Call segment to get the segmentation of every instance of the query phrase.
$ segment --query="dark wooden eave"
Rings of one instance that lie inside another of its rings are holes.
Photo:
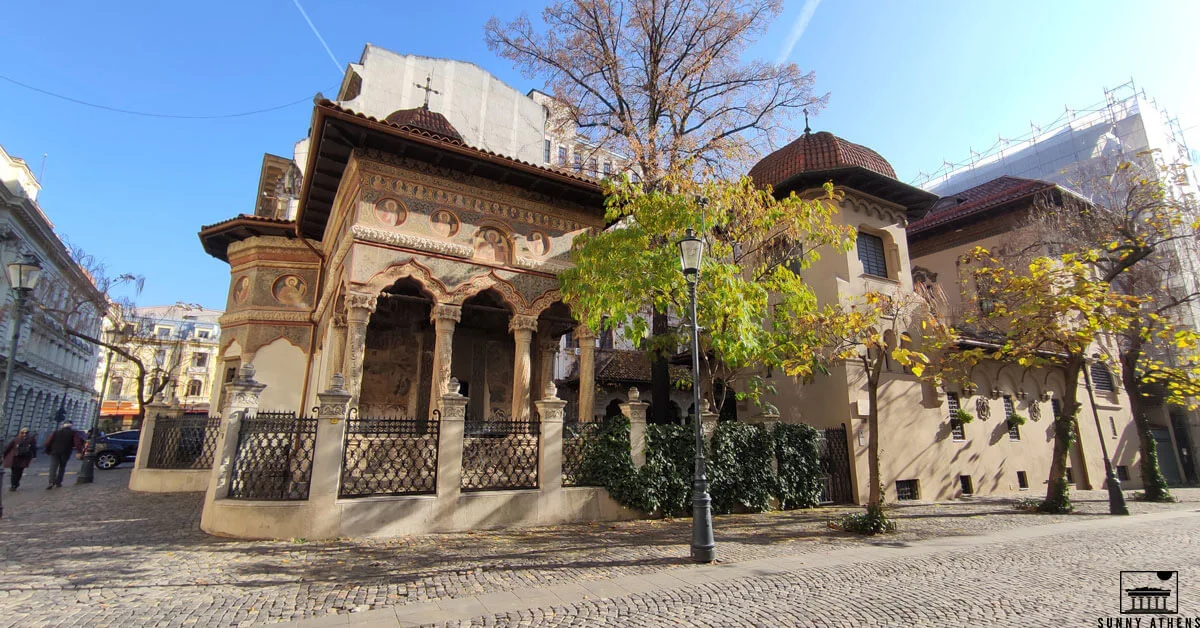
[[[400,157],[406,157],[525,189],[581,206],[601,217],[604,211],[602,190],[598,182],[578,175],[547,168],[476,148],[415,128],[391,124],[344,109],[327,100],[319,100],[314,109],[312,139],[295,228],[297,234],[305,238],[322,239],[344,171],[354,149],[373,149]]]
[[[822,170],[802,172],[782,182],[774,188],[776,197],[783,197],[794,191],[798,193],[808,189],[818,188],[828,181],[832,181],[835,186],[853,189],[904,207],[908,216],[920,215],[939,199],[937,195],[859,166],[844,167]]]
[[[203,227],[198,234],[206,253],[218,259],[228,262],[227,250],[231,243],[255,236],[273,236],[295,238],[295,221],[268,218],[243,214],[234,218]]]

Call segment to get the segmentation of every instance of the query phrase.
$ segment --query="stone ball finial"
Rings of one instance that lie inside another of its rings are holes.
[[[640,401],[640,390],[636,387],[630,387],[628,394],[628,398],[629,402],[636,402]]]
[[[702,399],[702,413],[711,413],[711,402],[707,399]]]
[[[546,385],[544,389],[544,399],[556,399],[558,390],[554,382],[551,380],[546,382]]]
[[[458,379],[454,377],[451,377],[447,385],[447,394],[458,395],[461,389],[461,385]]]

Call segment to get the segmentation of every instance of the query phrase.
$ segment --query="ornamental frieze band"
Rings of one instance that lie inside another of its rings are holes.
[[[470,246],[439,241],[413,235],[399,233],[355,224],[352,228],[352,233],[356,239],[381,244],[398,246],[467,259],[471,258],[475,250]]]

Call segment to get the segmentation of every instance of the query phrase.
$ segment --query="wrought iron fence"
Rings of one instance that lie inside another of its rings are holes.
[[[588,452],[598,441],[601,423],[595,422],[564,423],[562,441],[562,460],[563,486],[598,486],[598,482],[593,478],[586,477],[583,472],[583,464]]]
[[[853,493],[850,480],[850,466],[846,427],[840,428],[828,428],[818,430],[820,435],[818,442],[819,460],[823,478],[822,490],[819,496],[819,503],[853,503]]]
[[[352,415],[347,423],[339,492],[339,497],[351,498],[381,495],[404,495],[431,494],[436,492],[440,422],[440,412],[434,409],[434,419],[388,418],[359,418]]]
[[[159,415],[156,420],[147,461],[147,468],[168,469],[211,469],[214,459],[220,422],[220,417],[168,417]]]
[[[228,497],[237,499],[260,500],[308,500],[317,428],[316,418],[295,417],[295,413],[270,412],[242,418],[230,482]]]
[[[514,421],[501,411],[496,410],[485,420],[467,421],[464,427],[464,440],[462,474],[462,491],[475,491],[515,489],[534,489],[538,487],[539,446],[541,425],[540,420]]]

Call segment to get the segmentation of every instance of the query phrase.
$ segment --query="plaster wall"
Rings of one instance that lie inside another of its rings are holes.
[[[301,385],[304,379],[307,362],[305,352],[281,337],[258,349],[253,363],[258,373],[258,379],[267,386],[261,397],[260,406],[265,411],[285,411],[304,410],[300,407],[301,395]]]

